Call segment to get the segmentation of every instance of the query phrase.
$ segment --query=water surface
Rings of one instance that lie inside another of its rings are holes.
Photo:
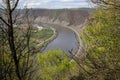
[[[78,43],[74,33],[73,31],[67,28],[63,27],[53,27],[57,30],[58,34],[57,37],[51,42],[50,42],[44,50],[43,52],[45,52],[49,50],[53,50],[60,49],[64,51],[64,52],[68,52],[69,50],[76,51],[78,47]]]

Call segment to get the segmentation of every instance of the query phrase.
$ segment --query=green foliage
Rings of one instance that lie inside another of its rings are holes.
[[[94,15],[93,16],[93,20],[90,25],[86,26],[82,33],[81,34],[83,39],[85,43],[85,46],[87,51],[87,55],[83,65],[84,65],[88,68],[85,70],[87,70],[92,74],[88,76],[84,79],[97,80],[119,80],[120,78],[120,45],[120,22],[119,24],[120,15],[118,15],[118,11],[119,13],[120,11],[113,8],[109,8],[111,9],[105,9],[107,10],[102,9],[98,9]]]
[[[59,50],[55,50],[57,51],[50,51],[43,54],[38,54],[38,60],[40,67],[40,71],[41,77],[40,75],[40,80],[69,80],[71,76],[73,76],[77,74],[76,69],[77,71],[77,66],[75,62],[73,60],[72,63],[70,58],[69,60],[69,57],[61,51]]]
[[[34,38],[41,39],[45,40],[49,38],[53,35],[53,29],[52,31],[49,27],[48,29],[43,29],[39,31],[37,31],[37,32],[32,34],[31,38]]]
[[[54,33],[52,29],[50,28],[45,28],[47,29],[38,30],[34,30],[33,28],[31,36],[30,45],[31,47],[37,49],[35,50],[39,50],[43,48],[43,46],[42,45],[38,46],[35,46],[42,43],[46,41],[44,40],[46,40],[53,36]]]

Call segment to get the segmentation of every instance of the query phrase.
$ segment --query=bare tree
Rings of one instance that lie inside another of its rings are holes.
[[[30,79],[34,80],[30,77],[32,77],[33,67],[33,57],[30,55],[34,53],[32,52],[34,51],[30,50],[30,43],[31,29],[32,23],[30,19],[29,18],[28,12],[27,10],[24,17],[23,14],[20,14],[20,10],[18,9],[16,9],[18,4],[19,0],[2,0],[0,4],[0,54],[1,58],[0,63],[0,79],[5,80],[30,80]],[[23,30],[19,30],[19,28],[17,28],[24,24],[22,23],[25,23],[27,25],[27,29],[25,31]],[[15,27],[16,26],[18,27]]]
[[[107,7],[108,6],[113,6],[115,8],[120,10],[120,0],[91,0],[92,2],[98,5],[106,7],[105,6]]]

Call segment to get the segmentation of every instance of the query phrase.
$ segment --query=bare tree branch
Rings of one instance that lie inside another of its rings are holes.
[[[20,0],[17,0],[14,5],[14,7],[10,10],[13,12],[17,6],[19,1]]]
[[[8,26],[10,25],[0,16],[0,20]]]
[[[102,4],[114,6],[116,9],[120,9],[120,3],[119,5],[120,0],[119,2],[115,1],[108,0],[110,1],[106,0],[90,0],[94,3],[100,5]],[[119,4],[116,4],[117,3]]]

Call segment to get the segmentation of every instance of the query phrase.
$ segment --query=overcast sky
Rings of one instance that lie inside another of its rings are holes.
[[[45,8],[54,9],[67,8],[81,8],[86,7],[84,8],[93,7],[91,3],[90,4],[89,0],[20,0],[19,5],[19,6],[24,7],[22,6],[27,6],[27,8]]]

